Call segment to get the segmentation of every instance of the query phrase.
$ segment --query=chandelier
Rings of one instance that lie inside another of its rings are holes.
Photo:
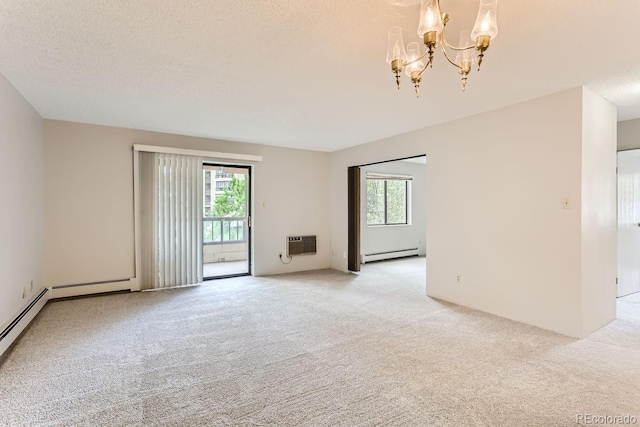
[[[462,90],[465,90],[469,73],[471,72],[472,64],[477,62],[479,72],[486,51],[489,47],[491,40],[497,36],[498,32],[496,14],[497,0],[481,0],[475,24],[471,31],[467,30],[461,32],[458,46],[454,46],[449,43],[445,35],[445,27],[449,19],[449,15],[440,11],[440,0],[421,0],[420,20],[417,33],[422,40],[426,48],[425,54],[421,52],[421,48],[418,42],[409,43],[405,49],[401,27],[393,27],[388,33],[388,42],[387,61],[394,73],[398,89],[400,88],[401,74],[403,70],[413,83],[418,97],[423,73],[433,66],[434,53],[439,43],[446,60],[458,69],[462,79]],[[446,48],[458,52],[453,60],[447,52]]]

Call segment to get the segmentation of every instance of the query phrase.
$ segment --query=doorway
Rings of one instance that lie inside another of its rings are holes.
[[[203,171],[203,280],[210,280],[250,275],[251,267],[251,202],[251,175],[249,166],[241,166],[204,163]]]
[[[397,159],[349,167],[348,176],[348,271],[360,272],[363,264],[415,256],[424,257],[426,252],[426,155],[418,155],[413,157]]]
[[[618,297],[622,297],[633,293],[640,292],[640,150],[618,151],[618,278]]]

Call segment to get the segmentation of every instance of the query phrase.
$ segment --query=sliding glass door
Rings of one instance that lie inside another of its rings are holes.
[[[204,280],[208,280],[246,275],[250,274],[250,183],[250,168],[246,166],[235,166],[204,163],[203,168],[203,272]]]

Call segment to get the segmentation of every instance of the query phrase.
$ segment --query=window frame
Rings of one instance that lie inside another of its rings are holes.
[[[410,218],[409,214],[410,202],[409,197],[410,187],[409,183],[410,179],[403,179],[393,178],[366,178],[365,184],[366,194],[367,201],[369,197],[368,185],[366,184],[369,180],[382,181],[384,182],[384,204],[383,208],[384,218],[384,223],[369,223],[368,216],[369,218],[368,204],[365,212],[366,220],[366,226],[369,227],[405,226],[410,225]],[[404,181],[405,188],[404,207],[404,222],[397,222],[390,223],[388,219],[388,181]]]

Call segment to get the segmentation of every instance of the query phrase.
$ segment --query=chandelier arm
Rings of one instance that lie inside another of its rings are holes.
[[[445,41],[446,46],[451,49],[454,50],[458,51],[462,51],[466,50],[475,49],[476,47],[477,46],[473,45],[462,47],[456,47],[451,45],[447,42]]]
[[[433,61],[433,57],[430,57],[430,58],[424,68],[420,71],[419,76],[421,77],[425,71],[429,68]]]
[[[445,48],[444,43],[441,43],[442,51],[445,57],[448,61],[448,62],[456,67],[461,70],[462,70],[462,66],[459,65],[453,61],[451,59],[447,53]]]
[[[453,50],[460,51],[472,49],[476,48],[476,46],[472,45],[464,47],[456,47],[452,45],[447,41],[445,31],[443,28],[441,41],[445,43],[442,43],[447,46],[449,48]]]
[[[402,64],[402,67],[404,67],[412,64],[422,60],[423,59],[427,56],[428,52],[428,51],[426,52],[418,58],[408,62]]]

